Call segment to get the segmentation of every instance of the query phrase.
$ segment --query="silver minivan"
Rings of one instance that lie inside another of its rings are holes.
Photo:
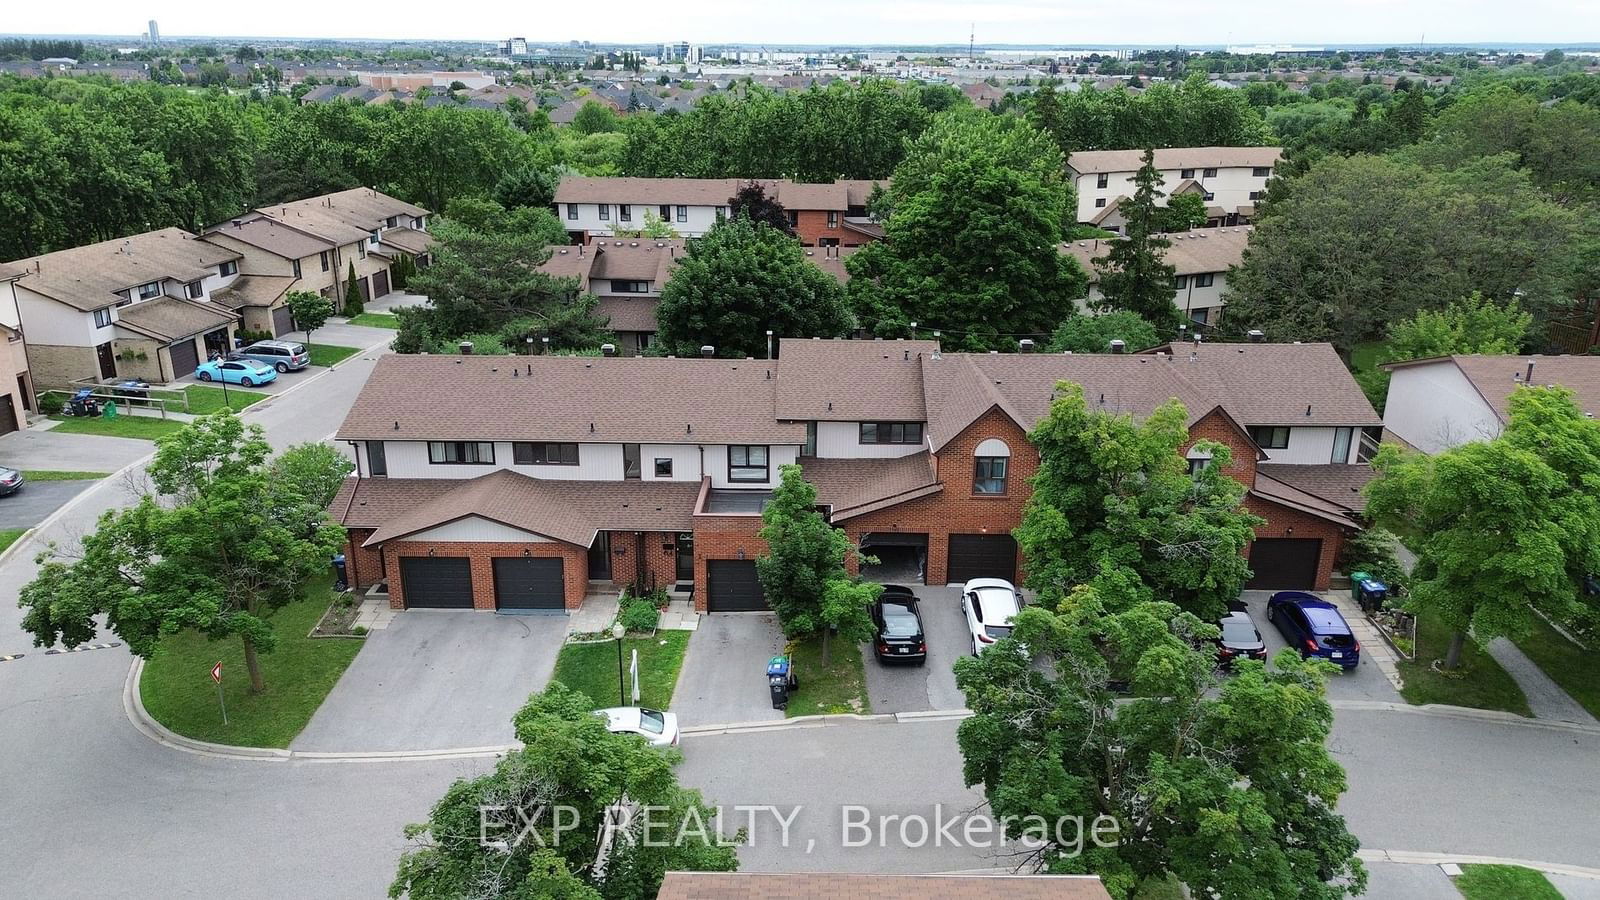
[[[232,355],[236,357],[252,359],[274,366],[279,373],[303,369],[309,365],[309,355],[305,346],[299,343],[275,340],[262,340],[239,349]]]

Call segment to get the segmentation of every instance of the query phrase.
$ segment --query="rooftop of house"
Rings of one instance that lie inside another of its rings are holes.
[[[298,227],[314,224],[331,233],[336,225],[344,226],[342,232],[346,237],[339,243],[349,243],[353,241],[348,235],[356,232],[365,233],[384,227],[388,218],[403,215],[417,217],[427,215],[429,211],[370,188],[361,187],[260,208],[256,213]]]
[[[130,305],[121,309],[118,318],[120,325],[163,341],[172,341],[224,327],[238,317],[224,305],[198,302],[170,296],[164,296],[148,301]]]
[[[1508,421],[1510,400],[1516,388],[1528,384],[1561,386],[1571,390],[1580,409],[1592,416],[1600,416],[1600,356],[1490,355],[1456,355],[1388,363],[1382,367],[1392,372],[1420,366],[1454,364],[1469,381],[1502,421]]]
[[[25,270],[20,286],[86,312],[110,306],[122,299],[115,292],[166,279],[189,283],[215,273],[221,263],[242,258],[240,253],[199,240],[189,232],[173,227],[63,250],[13,262],[6,265]]]
[[[610,285],[591,285],[591,281],[650,281],[658,291],[667,281],[686,251],[687,242],[683,239],[619,238],[597,238],[587,245],[560,245],[551,248],[551,257],[538,268],[554,277],[571,277],[579,279],[579,289],[605,296],[610,292]],[[848,282],[850,276],[843,262],[859,248],[802,248],[809,261],[842,283]]]
[[[1195,229],[1191,231],[1164,235],[1171,244],[1163,253],[1164,262],[1173,266],[1176,275],[1225,272],[1232,266],[1240,264],[1253,226],[1231,226],[1227,227]],[[1091,282],[1097,280],[1093,259],[1106,254],[1113,239],[1091,239],[1066,242],[1059,245],[1060,252],[1074,257],[1088,274]]]
[[[316,255],[337,245],[337,241],[280,222],[273,218],[262,216],[245,219],[236,219],[208,230],[201,236],[210,237],[216,236],[232,239],[286,259],[300,259]]]
[[[838,180],[828,183],[803,183],[786,179],[694,178],[650,178],[569,176],[562,179],[554,199],[558,203],[655,204],[706,206],[724,206],[743,187],[753,181],[763,184],[769,196],[788,209],[845,211],[852,206],[864,206],[875,182],[871,180]]]
[[[1161,148],[1153,151],[1156,168],[1165,170],[1194,168],[1271,167],[1280,159],[1283,150],[1278,147],[1194,147],[1190,148]],[[1144,151],[1140,149],[1080,151],[1070,154],[1067,167],[1079,175],[1106,173],[1135,172],[1142,166]]]

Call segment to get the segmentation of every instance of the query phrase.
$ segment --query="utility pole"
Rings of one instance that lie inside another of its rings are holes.
[[[973,22],[969,34],[969,60],[975,64],[975,22]]]

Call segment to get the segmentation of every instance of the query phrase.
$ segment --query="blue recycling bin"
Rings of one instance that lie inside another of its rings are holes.
[[[1368,612],[1373,612],[1382,608],[1387,596],[1387,586],[1382,582],[1372,578],[1367,578],[1355,583],[1357,599],[1362,609]]]
[[[343,553],[334,555],[332,562],[335,579],[335,583],[334,587],[336,591],[343,591],[347,589],[348,583],[346,563],[346,557]]]
[[[773,709],[786,709],[790,693],[798,687],[797,675],[790,659],[786,656],[773,656],[767,664],[767,677]]]

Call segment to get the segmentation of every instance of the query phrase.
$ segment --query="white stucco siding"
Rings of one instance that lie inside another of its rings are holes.
[[[1491,439],[1500,433],[1502,425],[1498,417],[1479,392],[1453,362],[1445,360],[1440,362],[1399,368],[1392,372],[1384,416],[1385,427],[1401,439],[1424,452],[1435,453],[1470,441]]]
[[[1335,428],[1329,427],[1291,426],[1287,448],[1264,450],[1270,462],[1300,464],[1328,464],[1332,462],[1331,456],[1335,441]]]
[[[385,448],[388,476],[394,478],[474,478],[500,468],[509,469],[534,477],[555,480],[622,480],[622,448],[620,444],[578,444],[579,465],[515,465],[512,442],[502,441],[494,442],[494,462],[490,464],[435,464],[429,462],[428,443],[423,441],[386,441]]]
[[[470,516],[405,537],[408,541],[467,542],[552,542],[548,538],[477,516]]]
[[[863,444],[859,442],[860,422],[819,422],[817,429],[817,458],[895,458],[914,454],[927,449],[926,440],[917,444]]]
[[[659,203],[637,202],[630,204],[631,221],[620,221],[620,204],[606,204],[609,218],[600,218],[600,205],[593,203],[561,203],[559,213],[561,222],[568,231],[583,231],[599,235],[610,235],[615,226],[630,230],[643,228],[647,210],[659,215]],[[677,204],[671,204],[672,216],[665,221],[679,234],[685,237],[703,236],[717,221],[717,210],[724,207],[705,205],[689,205],[686,210],[686,221],[677,221]],[[576,219],[571,213],[576,209]]]
[[[1259,202],[1250,198],[1250,193],[1263,190],[1269,176],[1256,176],[1253,167],[1217,167],[1217,175],[1204,178],[1204,166],[1195,168],[1194,179],[1214,195],[1207,205],[1220,207],[1231,213],[1240,206]],[[1076,180],[1078,203],[1078,221],[1087,222],[1100,213],[1104,206],[1096,206],[1096,199],[1104,199],[1107,206],[1119,196],[1132,196],[1135,190],[1134,171],[1107,173],[1106,187],[1098,187],[1099,173],[1079,175]],[[1162,190],[1168,193],[1184,180],[1181,169],[1164,169],[1160,171],[1164,182]],[[1158,201],[1158,205],[1165,205],[1166,201],[1165,196]]]
[[[699,481],[701,477],[700,464],[700,450],[698,445],[682,444],[642,444],[641,453],[642,480],[685,481]],[[655,473],[655,463],[656,459],[667,459],[672,461],[671,475],[664,478],[658,478]]]
[[[115,338],[114,327],[95,328],[92,313],[84,312],[29,290],[18,283],[15,290],[22,325],[30,343],[37,345],[95,346]]]

